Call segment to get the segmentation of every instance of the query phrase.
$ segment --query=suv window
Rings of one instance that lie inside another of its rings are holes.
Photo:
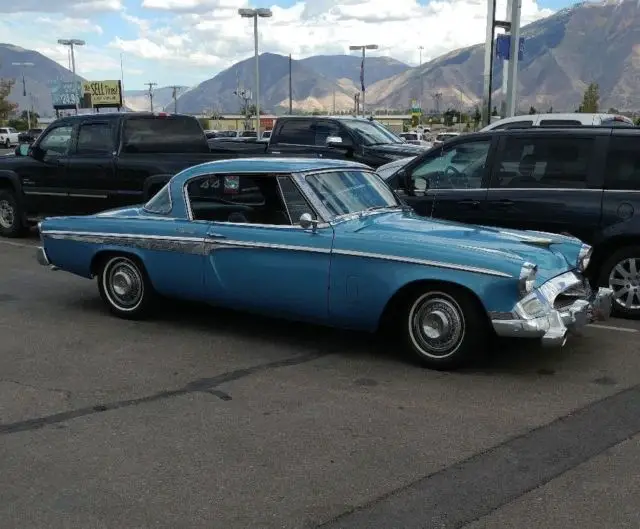
[[[529,128],[533,126],[533,120],[520,120],[522,121],[516,121],[502,124],[502,125],[497,126],[492,130],[501,130],[516,129]]]
[[[278,143],[283,143],[303,145],[315,145],[315,136],[312,127],[313,121],[304,119],[292,119],[284,122],[275,137]]]
[[[486,160],[491,146],[491,139],[487,140],[459,143],[452,146],[445,146],[437,151],[441,154],[434,157],[430,157],[412,169],[410,179],[413,183],[413,188],[418,191],[424,191],[428,189],[476,189],[481,187],[484,173]]]
[[[70,126],[60,126],[50,130],[39,144],[39,148],[44,152],[46,156],[59,156],[68,154],[71,142],[73,128]]]
[[[546,120],[541,120],[539,126],[542,127],[569,127],[582,126],[582,122],[578,120],[573,120],[551,119],[544,119]]]
[[[88,123],[80,126],[78,137],[76,152],[79,154],[100,154],[113,152],[114,148],[111,128],[109,123]]]
[[[127,153],[181,153],[210,152],[202,129],[196,119],[180,116],[155,116],[153,117],[138,117],[125,119],[123,131],[123,150]]]
[[[498,177],[495,187],[510,188],[585,188],[594,144],[594,138],[559,137],[555,138],[534,137],[530,138],[507,137],[497,163]]]
[[[337,123],[332,122],[328,121],[320,121],[315,124],[315,146],[325,146],[327,138],[332,136],[335,137],[341,137],[340,128]],[[347,142],[347,138],[343,138],[343,141]]]
[[[610,139],[609,148],[606,165],[606,185],[608,189],[633,190],[640,190],[640,151],[638,147],[636,138],[624,138],[615,136]]]

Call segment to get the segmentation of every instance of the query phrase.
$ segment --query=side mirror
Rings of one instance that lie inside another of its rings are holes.
[[[326,138],[325,145],[328,147],[344,147],[345,145],[342,138],[338,136],[330,136]]]
[[[318,220],[314,219],[309,213],[304,213],[300,216],[299,223],[300,227],[305,230],[309,230],[310,229],[315,232],[318,224]]]
[[[28,144],[19,144],[15,149],[15,155],[18,156],[22,156],[24,157],[29,156],[30,145]]]

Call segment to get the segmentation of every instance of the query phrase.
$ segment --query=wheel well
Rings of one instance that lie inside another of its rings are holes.
[[[609,239],[595,247],[590,265],[587,269],[587,275],[593,279],[597,279],[600,273],[600,269],[608,258],[615,252],[624,247],[635,245],[640,245],[640,237],[632,235],[624,235]]]
[[[113,257],[122,256],[129,258],[134,261],[140,266],[143,272],[147,272],[141,259],[136,255],[126,251],[106,250],[96,253],[93,257],[90,266],[90,270],[92,277],[95,277],[107,260]]]
[[[472,290],[465,286],[452,282],[436,280],[416,280],[405,285],[398,290],[394,294],[387,303],[380,318],[378,329],[388,331],[392,327],[399,312],[410,296],[423,292],[427,289],[446,288],[452,290],[457,290],[465,293],[477,304],[478,310],[485,316],[488,326],[491,322],[485,308],[478,296]]]
[[[7,178],[0,178],[0,189],[7,189],[14,190],[14,187],[11,181]]]

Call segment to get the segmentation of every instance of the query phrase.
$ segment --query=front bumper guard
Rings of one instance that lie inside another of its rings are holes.
[[[38,263],[43,266],[47,266],[51,268],[51,270],[58,270],[57,266],[52,265],[50,261],[46,252],[43,247],[38,247],[36,253],[36,258]]]
[[[569,334],[580,334],[585,326],[596,321],[604,321],[610,318],[613,300],[613,291],[608,288],[600,288],[587,299],[578,299],[570,305],[560,310],[551,308],[548,313],[543,316],[529,319],[492,319],[492,324],[497,335],[503,337],[532,338],[539,338],[544,347],[561,347],[565,345]]]

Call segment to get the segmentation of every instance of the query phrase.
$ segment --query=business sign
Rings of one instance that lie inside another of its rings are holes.
[[[66,81],[58,80],[51,83],[51,95],[54,109],[58,110],[69,109],[73,109],[81,106],[83,96],[82,81]]]
[[[421,109],[419,104],[418,104],[417,100],[413,99],[411,103],[411,115],[414,116],[420,116],[422,113],[422,109]]]
[[[122,97],[121,82],[118,80],[107,80],[103,81],[87,81],[83,83],[83,91],[86,100],[88,100],[90,106],[95,108],[122,107]]]
[[[511,53],[510,52],[511,36],[508,34],[502,34],[497,36],[495,49],[496,51],[496,57],[506,60],[510,60]],[[525,40],[521,37],[519,40],[518,61],[522,61],[524,56]]]

